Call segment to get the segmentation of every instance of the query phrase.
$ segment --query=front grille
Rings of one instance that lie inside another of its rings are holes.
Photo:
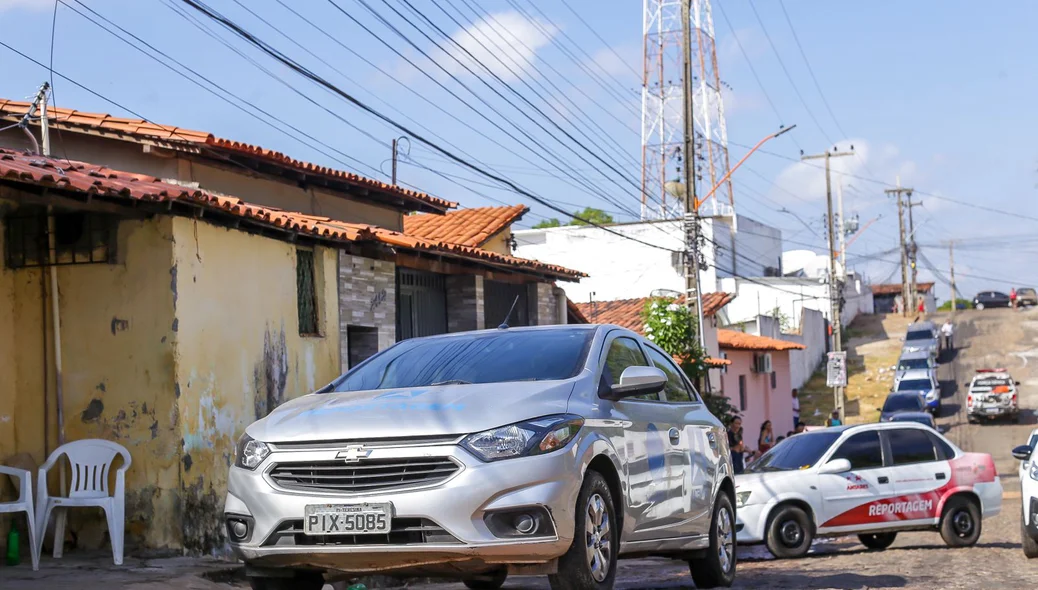
[[[304,535],[303,523],[301,519],[282,522],[264,541],[263,546],[344,546],[367,545],[403,545],[426,544],[460,544],[460,541],[433,521],[421,518],[397,518],[392,521],[391,531],[387,534],[363,535]]]
[[[276,484],[285,489],[342,493],[354,493],[375,492],[405,487],[436,484],[445,481],[461,468],[447,457],[413,457],[386,459],[364,459],[357,463],[346,463],[342,460],[279,463],[270,471],[270,476]]]

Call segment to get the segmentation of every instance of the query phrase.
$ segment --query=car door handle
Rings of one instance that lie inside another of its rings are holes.
[[[940,473],[936,473],[936,479],[938,480],[942,480],[946,479],[946,474],[942,472],[938,472]]]
[[[671,443],[677,444],[680,440],[680,431],[676,428],[670,428],[668,433]]]
[[[709,446],[716,451],[717,447],[716,435],[712,432],[708,432],[707,437]]]
[[[878,483],[881,484],[887,484],[890,482],[889,481],[888,477],[884,476],[880,476],[879,478],[878,476]]]

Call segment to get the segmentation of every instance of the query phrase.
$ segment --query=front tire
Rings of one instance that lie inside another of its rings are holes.
[[[944,508],[940,523],[940,533],[946,544],[951,547],[967,547],[975,545],[979,539],[982,530],[980,509],[975,502],[960,496],[949,499]]]
[[[979,310],[983,310],[985,307],[986,306],[982,303],[976,303],[975,305],[975,309]]]
[[[897,532],[889,532],[887,533],[874,533],[857,535],[860,541],[868,550],[884,550],[892,545],[896,538]]]
[[[463,582],[466,587],[472,590],[497,590],[503,585],[507,578],[508,574],[507,569],[501,569],[490,573],[465,579]]]
[[[322,574],[315,572],[297,571],[290,577],[248,577],[252,590],[321,590],[325,584],[324,579]]]
[[[814,533],[814,527],[806,512],[797,506],[788,505],[778,509],[769,521],[766,536],[766,544],[769,551],[777,558],[796,558],[804,556],[810,548]]]
[[[1021,532],[1022,546],[1025,557],[1032,559],[1038,557],[1038,539],[1032,536],[1027,529],[1022,519],[1021,520]]]
[[[729,497],[722,492],[717,499],[711,521],[710,536],[710,544],[706,555],[701,558],[690,560],[689,564],[691,576],[697,588],[731,587],[734,581],[737,561],[736,552],[735,514]]]
[[[588,471],[577,500],[573,545],[559,560],[558,573],[548,576],[552,590],[604,590],[612,588],[615,579],[619,546],[619,530],[611,491],[602,475],[595,471]]]

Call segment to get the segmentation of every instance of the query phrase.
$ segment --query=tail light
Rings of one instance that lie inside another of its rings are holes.
[[[973,398],[971,394],[968,394],[967,399],[967,404],[968,406],[972,406],[973,404]]]
[[[1011,399],[1011,404],[1015,406],[1018,402],[1017,395],[1016,393],[1013,393]]]

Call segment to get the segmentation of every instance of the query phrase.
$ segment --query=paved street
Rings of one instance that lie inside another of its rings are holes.
[[[959,353],[942,366],[940,376],[945,394],[942,424],[950,428],[947,435],[964,450],[993,453],[1005,489],[1003,513],[986,522],[979,546],[966,549],[948,549],[936,533],[902,533],[893,547],[882,553],[867,553],[855,538],[818,541],[811,555],[806,559],[783,561],[771,559],[762,547],[741,548],[737,588],[906,588],[947,589],[970,588],[1038,588],[1038,562],[1027,562],[1019,546],[1019,485],[1010,449],[1025,440],[1035,421],[1033,410],[1038,404],[1038,311],[987,310],[959,313],[957,339]],[[75,565],[75,555],[68,556],[59,570],[50,563],[36,576],[23,567],[15,571],[0,569],[3,590],[35,590],[65,586],[75,580],[80,588],[131,588],[139,590],[213,590],[248,586],[220,575],[203,578],[189,565],[174,559],[160,562],[128,561],[129,568],[109,568],[104,555],[86,565]],[[976,367],[1005,366],[1022,384],[1022,406],[1027,409],[1026,425],[1004,424],[968,425],[961,409],[965,399],[965,386]],[[621,561],[618,589],[693,588],[687,569],[680,563],[656,560]],[[548,588],[545,578],[515,578],[506,583],[506,588]],[[412,588],[464,590],[462,584],[439,584]]]

